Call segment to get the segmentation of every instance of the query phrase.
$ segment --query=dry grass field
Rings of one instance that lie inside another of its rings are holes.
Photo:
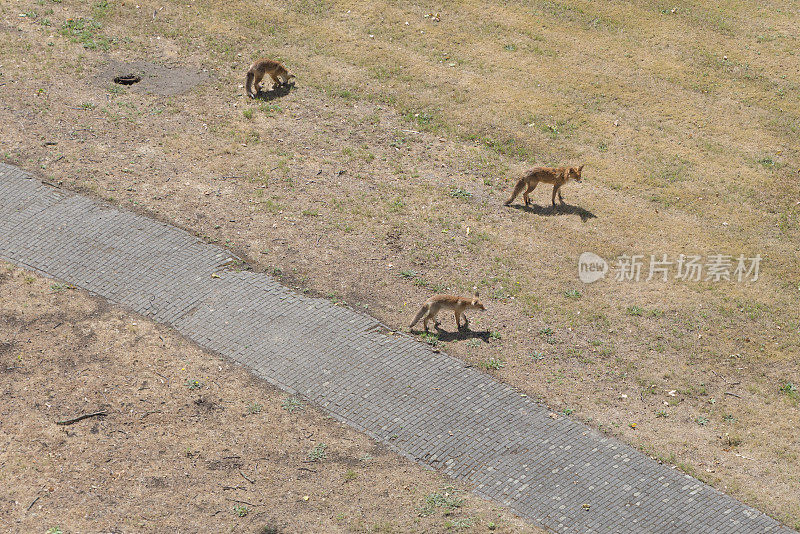
[[[484,531],[542,533],[501,508],[471,494],[468,489],[402,458],[294,397],[290,397],[217,356],[204,352],[167,328],[120,310],[71,288],[0,263],[0,360],[0,429],[0,483],[4,489],[0,513],[0,529],[4,532],[39,533],[116,532],[243,532],[251,534],[333,532],[421,532]],[[108,415],[59,426],[56,421],[102,410]]]
[[[444,317],[443,332],[425,339],[551,405],[800,529],[800,414],[798,410],[800,328],[800,70],[797,2],[754,3],[537,1],[528,3],[460,2],[443,7],[428,2],[335,2],[292,0],[274,2],[10,0],[0,4],[0,155],[56,184],[159,217],[233,249],[255,268],[279,276],[286,284],[371,313],[392,327],[405,328],[420,304],[434,291],[468,293],[477,285],[488,311],[471,315],[473,332],[456,333],[451,317]],[[759,278],[740,282],[674,279],[646,281],[650,255],[676,260],[679,255],[762,257]],[[533,208],[502,205],[519,173],[533,165],[581,165],[585,181],[563,188],[567,207],[550,209],[550,185],[536,188]],[[244,97],[244,72],[261,55],[281,59],[298,78],[292,90],[253,101]],[[640,281],[603,280],[587,286],[577,279],[577,258],[587,250],[612,261],[622,254],[646,257]],[[132,65],[155,73],[127,89],[110,81]],[[172,68],[172,78],[154,65]]]

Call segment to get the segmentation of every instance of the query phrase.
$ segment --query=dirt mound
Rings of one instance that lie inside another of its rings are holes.
[[[97,77],[98,83],[104,86],[115,83],[115,79],[121,77],[127,78],[132,76],[141,78],[138,82],[124,85],[130,90],[166,96],[171,96],[187,92],[195,86],[205,81],[209,76],[201,70],[183,67],[176,65],[165,65],[142,61],[124,62],[111,59],[108,64]]]

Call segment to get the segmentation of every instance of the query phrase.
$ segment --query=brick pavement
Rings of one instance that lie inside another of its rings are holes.
[[[403,334],[390,334],[375,318],[317,299],[296,294],[264,274],[231,270],[236,258],[228,250],[206,243],[175,227],[46,185],[16,167],[0,163],[0,258],[77,286],[174,328],[204,347],[215,350],[286,391],[302,395],[338,419],[366,433],[405,456],[472,485],[476,493],[506,505],[525,518],[560,533],[718,533],[793,532],[771,518],[674,469],[664,467],[626,445],[567,418],[550,419],[547,409],[507,386],[445,354],[432,353],[428,347]]]

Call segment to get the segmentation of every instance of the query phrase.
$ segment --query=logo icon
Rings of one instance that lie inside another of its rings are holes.
[[[585,252],[580,255],[578,262],[578,275],[580,280],[587,284],[592,283],[604,277],[609,268],[607,262],[599,256],[590,252]]]

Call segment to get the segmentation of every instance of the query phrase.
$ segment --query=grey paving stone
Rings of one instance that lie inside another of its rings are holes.
[[[0,163],[0,258],[80,287],[175,328],[187,337],[248,367],[256,375],[294,395],[299,392],[340,420],[383,442],[398,453],[473,485],[477,494],[499,501],[534,522],[563,533],[721,533],[792,532],[772,519],[678,471],[661,466],[630,447],[567,418],[551,419],[548,410],[508,387],[446,355],[432,353],[429,348],[406,335],[386,335],[387,329],[373,318],[323,300],[295,294],[266,275],[232,270],[235,257],[224,249],[204,243],[182,230],[43,184],[18,168]]]

